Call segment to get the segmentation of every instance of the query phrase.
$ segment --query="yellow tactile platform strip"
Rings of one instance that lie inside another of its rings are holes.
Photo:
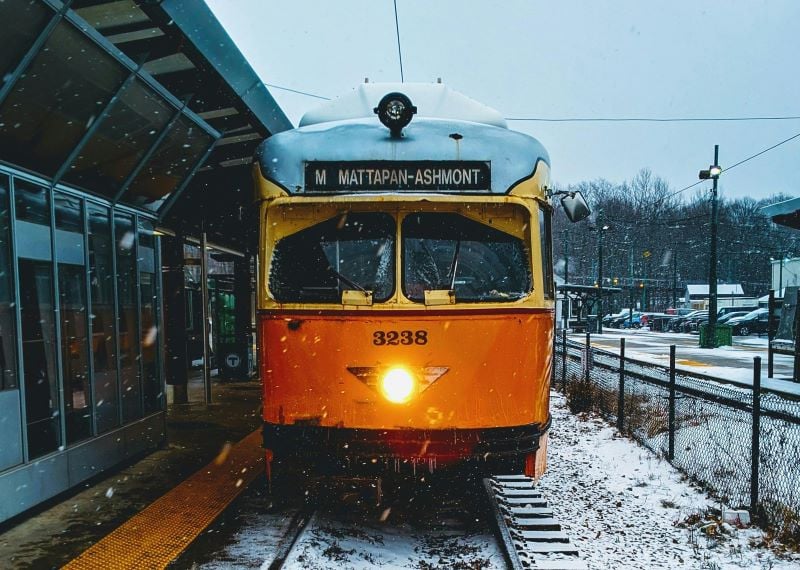
[[[261,445],[261,430],[256,430],[233,446],[224,448],[215,460],[154,502],[69,563],[63,567],[71,570],[92,569],[149,569],[164,568],[180,554],[264,469],[264,451]]]

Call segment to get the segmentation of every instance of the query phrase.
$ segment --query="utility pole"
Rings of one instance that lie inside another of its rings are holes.
[[[597,330],[598,334],[602,334],[603,302],[603,243],[602,243],[604,231],[608,229],[609,226],[605,225],[601,225],[600,216],[598,215],[597,227],[598,235],[598,306],[597,315],[598,323]]]
[[[677,247],[673,251],[673,269],[672,292],[672,308],[676,308],[677,302]]]
[[[568,232],[566,228],[563,231],[563,253],[565,262],[564,269],[564,283],[563,298],[562,315],[564,324],[563,327],[565,331],[569,328],[570,307],[568,285],[569,281],[569,277]]]
[[[712,195],[710,260],[709,275],[709,318],[707,329],[705,348],[715,348],[717,344],[716,334],[717,318],[717,254],[718,196],[717,185],[721,169],[718,164],[719,145],[715,145],[714,156],[714,163],[706,170],[701,170],[698,177],[702,180],[711,178],[713,182]]]

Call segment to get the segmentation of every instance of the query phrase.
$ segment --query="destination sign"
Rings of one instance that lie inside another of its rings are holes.
[[[305,163],[305,192],[399,191],[407,192],[436,190],[441,191],[489,191],[491,187],[491,167],[489,161],[350,161],[344,162],[322,161],[310,161]]]

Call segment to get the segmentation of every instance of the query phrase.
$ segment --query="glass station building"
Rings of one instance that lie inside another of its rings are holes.
[[[184,307],[181,295],[164,295],[163,256],[174,260],[182,276],[183,244],[204,232],[212,242],[246,257],[252,250],[242,217],[250,202],[250,157],[260,139],[292,126],[206,6],[196,1],[6,0],[0,3],[0,196],[0,496],[0,523],[126,459],[162,444],[165,438],[165,387],[169,374],[167,345],[181,343],[181,325],[170,328],[165,322],[179,319]]]

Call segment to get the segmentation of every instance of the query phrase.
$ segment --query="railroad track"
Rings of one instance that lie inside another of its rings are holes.
[[[510,569],[514,570],[537,569],[560,570],[585,570],[589,567],[579,557],[578,549],[572,545],[542,495],[537,491],[533,480],[523,475],[498,475],[482,480],[493,515],[495,530]]]
[[[304,532],[316,515],[318,507],[315,503],[307,503],[295,513],[283,538],[279,544],[274,558],[268,567],[269,570],[281,570],[295,546],[299,541]]]

